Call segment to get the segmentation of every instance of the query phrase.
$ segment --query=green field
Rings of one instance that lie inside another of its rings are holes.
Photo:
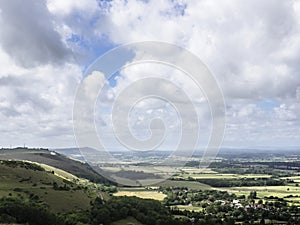
[[[170,180],[166,180],[161,183],[156,184],[157,187],[161,186],[162,187],[186,187],[192,190],[204,190],[211,189],[211,187],[209,185],[203,184],[199,182],[193,181],[188,181]]]
[[[233,193],[239,196],[244,195],[247,197],[251,191],[257,191],[258,198],[262,198],[266,197],[275,196],[280,198],[284,198],[292,204],[300,204],[300,188],[294,185],[274,186],[261,186],[239,187],[229,187],[214,188],[210,186],[196,181],[182,180],[166,180],[162,182],[151,186],[151,188],[166,187],[185,187],[191,190],[205,190],[214,189],[222,191],[228,191],[229,193]],[[188,174],[186,169],[183,173],[176,177],[186,178],[191,177],[199,179],[226,179],[257,178],[267,178],[271,177],[270,175],[260,174],[242,174],[244,175],[236,174],[208,173],[199,174],[192,173]],[[125,189],[122,189],[114,195],[119,196],[125,195],[130,196],[135,196],[143,198],[149,198],[158,200],[162,200],[165,196],[161,193],[152,190],[150,191],[144,188],[129,188]],[[300,179],[300,176],[296,176],[294,177],[287,177],[290,179]],[[189,209],[193,206],[188,207],[184,205],[185,209]],[[293,197],[286,198],[290,195],[293,195]]]
[[[189,167],[185,167],[180,170],[182,171],[190,174],[193,173],[198,173],[209,174],[213,174],[217,173],[217,172],[209,168],[201,168]]]
[[[300,194],[300,187],[286,185],[284,186],[264,186],[256,187],[258,186],[248,187],[240,187],[220,188],[215,188],[216,190],[227,191],[230,193],[233,193],[239,196],[239,195],[243,195],[248,196],[251,191],[257,191],[257,196],[260,198],[268,197],[272,196],[282,198],[284,198],[292,203],[298,203],[300,199],[298,197],[292,198],[285,198],[290,195],[296,196]]]
[[[280,179],[288,179],[292,180],[297,183],[300,183],[300,176],[293,176],[289,177],[284,177]]]
[[[199,173],[190,173],[186,174],[186,173],[175,177],[178,178],[184,178],[186,179],[190,177],[194,179],[232,179],[251,178],[270,178],[271,176],[272,175],[260,174],[238,174],[214,173],[209,173],[205,174]]]
[[[126,165],[110,166],[106,166],[104,165],[100,168],[103,170],[108,172],[112,172],[114,173],[122,170],[127,171],[142,171],[146,173],[151,173],[164,176],[170,174],[170,175],[174,173],[180,171],[177,169],[172,167],[164,166],[142,166]]]

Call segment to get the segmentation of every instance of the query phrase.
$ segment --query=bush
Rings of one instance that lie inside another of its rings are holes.
[[[42,224],[46,225],[50,225],[54,224],[59,225],[63,224],[55,215],[51,213],[45,208],[37,203],[30,201],[24,201],[20,199],[14,198],[0,198],[0,219],[2,223],[23,223],[21,224],[27,223],[31,225],[38,225]]]

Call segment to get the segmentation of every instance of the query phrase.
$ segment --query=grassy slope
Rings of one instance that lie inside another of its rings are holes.
[[[80,190],[72,190],[72,189],[77,187],[79,185],[72,183],[66,184],[71,190],[71,191],[61,190],[53,190],[53,182],[55,182],[60,186],[64,186],[65,184],[63,179],[51,173],[44,171],[36,171],[29,169],[18,167],[14,168],[6,165],[0,164],[0,196],[17,196],[25,198],[29,198],[33,196],[38,196],[39,200],[46,203],[49,207],[49,208],[55,212],[64,212],[73,210],[78,209],[86,209],[89,207],[90,201],[94,196],[95,194],[88,191]]]
[[[23,149],[25,150],[19,149],[21,150],[0,150],[0,160],[14,159],[17,160],[26,160],[39,163],[45,164],[63,170],[81,178],[85,178],[96,182],[105,183],[110,183],[109,181],[97,173],[93,171],[91,167],[87,164],[82,163],[68,158],[60,154],[52,155],[50,151],[44,150],[37,150]]]

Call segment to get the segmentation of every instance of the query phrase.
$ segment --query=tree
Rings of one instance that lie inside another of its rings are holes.
[[[256,199],[257,197],[257,192],[255,191],[251,191],[249,196],[247,197],[250,199]]]

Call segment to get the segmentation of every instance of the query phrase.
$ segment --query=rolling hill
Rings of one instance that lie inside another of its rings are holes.
[[[46,149],[37,149],[19,148],[14,149],[0,149],[0,160],[23,160],[35,162],[45,164],[63,170],[72,174],[80,178],[84,178],[89,180],[93,182],[105,184],[112,184],[112,182],[102,176],[98,173],[93,170],[93,168],[86,163],[71,159],[66,156],[59,153],[53,152]]]
[[[96,194],[87,189],[82,186],[58,176],[51,171],[47,171],[41,166],[27,162],[21,161],[14,161],[11,160],[7,161],[0,161],[0,197],[13,197],[31,200],[42,203],[53,212],[65,212],[82,209],[83,210],[88,209],[90,205],[90,201],[96,197]]]

